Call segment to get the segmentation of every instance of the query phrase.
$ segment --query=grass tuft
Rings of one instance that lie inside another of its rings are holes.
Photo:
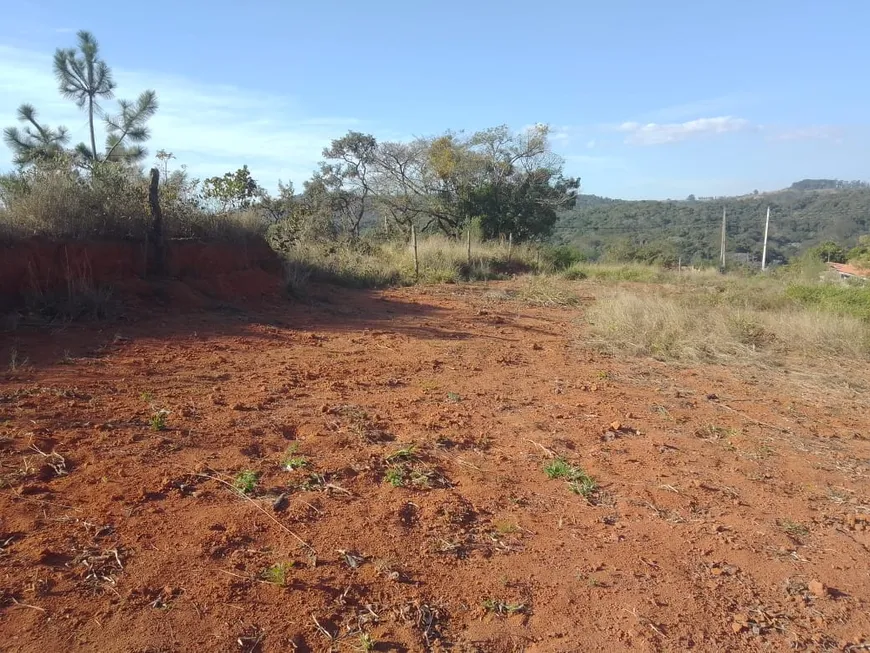
[[[298,445],[294,444],[287,449],[280,465],[285,471],[293,471],[305,468],[309,465],[309,461],[305,456],[297,455],[298,449]]]
[[[385,461],[390,464],[405,461],[409,461],[415,459],[416,455],[416,447],[413,443],[404,448],[399,449],[385,457]]]
[[[527,607],[523,604],[517,603],[511,603],[498,599],[489,598],[483,601],[483,606],[486,611],[501,616],[506,616],[512,614],[521,613],[525,611]]]
[[[782,530],[784,532],[795,541],[799,541],[809,534],[809,530],[802,524],[789,519],[778,519],[777,524]]]
[[[286,585],[288,575],[295,564],[292,562],[281,562],[270,566],[261,572],[261,578],[267,582],[277,585],[282,586]]]
[[[581,468],[570,463],[563,458],[556,458],[545,465],[544,470],[549,479],[564,479],[571,491],[582,496],[586,499],[591,502],[597,494],[599,488],[597,482]]]
[[[245,470],[236,475],[233,486],[240,492],[246,495],[252,494],[255,490],[259,481],[259,475],[257,472],[250,470]]]
[[[169,411],[165,409],[160,409],[155,412],[150,419],[150,428],[154,431],[164,431],[167,427],[167,418],[169,414]]]

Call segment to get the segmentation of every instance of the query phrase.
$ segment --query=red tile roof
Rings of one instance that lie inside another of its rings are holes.
[[[870,270],[860,268],[847,264],[829,263],[828,266],[842,274],[870,279]]]

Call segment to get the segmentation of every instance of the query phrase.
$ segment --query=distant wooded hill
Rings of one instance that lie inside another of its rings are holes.
[[[722,213],[724,207],[727,218],[727,249],[729,253],[742,254],[741,259],[760,260],[766,208],[772,209],[768,249],[769,261],[783,261],[820,242],[832,240],[847,246],[854,245],[860,235],[870,233],[870,187],[867,183],[820,179],[805,179],[784,190],[736,197],[657,201],[650,200],[636,201],[614,200],[591,195],[579,196],[575,207],[562,213],[555,229],[554,241],[579,247],[589,258],[599,258],[607,252],[626,247],[637,246],[681,257],[684,262],[714,261],[719,254]]]

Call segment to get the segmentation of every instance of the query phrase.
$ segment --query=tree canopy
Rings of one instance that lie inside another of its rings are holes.
[[[78,41],[78,48],[58,48],[54,56],[54,71],[59,87],[59,91],[64,98],[73,100],[79,109],[88,108],[90,139],[91,146],[90,156],[93,161],[99,157],[96,146],[94,123],[95,118],[101,111],[98,99],[112,99],[115,86],[111,70],[99,56],[99,47],[97,41],[90,32],[82,30],[77,33]],[[83,146],[81,151],[88,151],[87,146]]]
[[[90,144],[80,143],[68,151],[69,132],[64,126],[53,129],[38,122],[36,109],[30,104],[22,104],[18,110],[18,118],[24,127],[9,127],[4,130],[4,142],[12,149],[15,165],[25,166],[48,160],[62,154],[70,154],[80,166],[91,168],[100,162],[111,162],[128,165],[141,162],[148,154],[143,144],[151,137],[147,122],[158,110],[157,94],[152,90],[143,91],[135,101],[119,99],[117,113],[107,113],[99,102],[114,98],[115,83],[110,66],[100,57],[98,42],[90,32],[82,30],[77,33],[77,47],[57,49],[54,56],[53,67],[60,94],[65,98],[74,101],[77,107],[87,112]],[[104,151],[97,150],[96,122],[102,120],[106,135]]]
[[[414,225],[422,231],[437,231],[456,237],[474,221],[481,226],[485,238],[513,235],[516,240],[541,239],[549,236],[556,222],[558,210],[572,205],[580,181],[562,175],[563,161],[551,151],[546,125],[538,125],[517,134],[504,125],[471,134],[448,132],[439,136],[418,138],[408,142],[377,142],[373,136],[351,131],[323,151],[324,161],[311,180],[312,188],[319,188],[327,209],[351,237],[357,238],[366,220],[407,231]]]
[[[251,175],[247,165],[245,165],[234,172],[227,173],[220,177],[211,177],[203,181],[203,194],[205,199],[215,201],[222,212],[248,208],[252,206],[258,198],[263,197],[263,191]]]

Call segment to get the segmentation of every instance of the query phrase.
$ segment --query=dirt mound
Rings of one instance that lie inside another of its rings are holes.
[[[0,311],[46,302],[69,301],[78,296],[93,295],[111,291],[114,299],[160,297],[184,302],[185,297],[191,306],[198,306],[209,299],[248,300],[275,295],[281,288],[281,262],[277,255],[262,240],[237,243],[222,243],[191,241],[170,241],[166,247],[167,278],[156,280],[147,276],[147,244],[143,242],[121,242],[56,243],[42,239],[31,240],[0,246]]]

